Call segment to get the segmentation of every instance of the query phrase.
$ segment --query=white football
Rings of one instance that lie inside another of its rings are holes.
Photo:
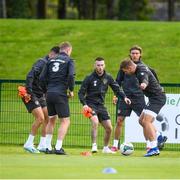
[[[120,145],[120,150],[121,154],[125,155],[129,155],[133,153],[134,152],[134,148],[132,143],[129,143],[125,142]]]

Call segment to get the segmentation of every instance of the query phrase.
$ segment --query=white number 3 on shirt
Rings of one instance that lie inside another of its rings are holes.
[[[53,63],[54,67],[53,65],[52,70],[54,72],[57,72],[59,69],[59,65],[61,65],[57,62]]]

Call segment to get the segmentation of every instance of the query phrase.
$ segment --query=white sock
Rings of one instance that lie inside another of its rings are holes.
[[[119,140],[114,139],[113,144],[114,147],[118,148],[118,144]]]
[[[29,136],[25,144],[24,143],[24,147],[32,147],[33,145],[34,137],[36,137],[30,134],[29,135]]]
[[[97,144],[95,143],[93,143],[92,146],[97,146]]]
[[[146,143],[146,148],[151,148],[151,144],[149,140],[147,140]]]
[[[57,140],[55,148],[56,150],[60,150],[62,147],[62,140]]]
[[[52,134],[47,134],[46,137],[46,148],[49,148],[47,149],[52,150],[51,142],[52,140]]]
[[[46,146],[46,137],[41,137],[40,140],[39,146],[44,147]]]
[[[157,146],[157,141],[156,140],[154,141],[150,141],[151,147],[152,148],[158,147]]]
[[[109,147],[108,146],[104,146],[103,150],[104,149],[109,149]]]

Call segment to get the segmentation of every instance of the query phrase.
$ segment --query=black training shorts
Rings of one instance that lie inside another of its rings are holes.
[[[106,120],[110,120],[110,116],[105,106],[101,104],[99,104],[87,103],[88,106],[91,107],[94,112],[93,115],[97,115],[98,119],[100,122]]]
[[[70,116],[69,104],[68,103],[68,98],[67,96],[63,96],[56,93],[50,92],[48,92],[47,95],[47,102],[48,114],[49,116],[53,116],[58,115],[59,118],[65,118]]]
[[[121,98],[118,102],[118,109],[117,107],[118,111],[117,112],[118,116],[124,116],[122,117],[130,116],[130,115],[133,109],[133,111],[138,115],[136,116],[140,116],[141,113],[145,106],[145,103],[144,96],[135,97],[131,96],[127,97],[131,100],[131,104],[130,105],[126,104],[124,100],[122,99]]]
[[[163,92],[162,94],[160,94],[157,96],[155,96],[149,97],[149,102],[147,104],[144,109],[147,110],[151,111],[157,114],[160,112],[161,108],[165,105],[166,101],[166,96]]]
[[[45,97],[44,96],[42,97],[37,98],[39,97],[32,97],[32,99],[27,103],[23,100],[25,99],[22,99],[29,113],[30,113],[35,109],[39,107],[43,108],[47,106]]]

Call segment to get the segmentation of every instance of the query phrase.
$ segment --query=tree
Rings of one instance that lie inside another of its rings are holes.
[[[66,0],[58,0],[58,19],[65,19],[66,17]]]
[[[119,19],[128,20],[147,20],[149,19],[149,15],[153,12],[152,11],[148,6],[148,0],[120,0],[119,5]]]
[[[97,7],[97,0],[92,0],[92,19],[96,19],[96,15]]]
[[[113,4],[114,6],[114,0],[106,0],[107,12],[107,18],[109,19],[113,19],[114,15],[114,9]]]
[[[17,1],[12,0],[8,0],[7,2],[6,0],[7,13],[7,17],[10,18],[28,18],[30,17],[30,13],[29,4],[28,0],[27,1],[23,0],[15,0]]]
[[[98,0],[74,0],[76,7],[77,5],[78,14],[78,18],[81,19],[95,19],[96,15],[97,1]]]
[[[168,20],[170,21],[174,20],[175,16],[174,18],[174,0],[168,0]]]
[[[1,0],[0,3],[0,10],[1,14],[0,12],[0,17],[5,18],[7,17],[6,2],[6,0]]]
[[[37,18],[40,19],[45,19],[46,18],[47,4],[47,0],[38,0],[37,3]]]
[[[80,19],[90,19],[90,10],[89,1],[83,0],[79,0],[79,6],[80,10],[79,8],[80,15]]]

